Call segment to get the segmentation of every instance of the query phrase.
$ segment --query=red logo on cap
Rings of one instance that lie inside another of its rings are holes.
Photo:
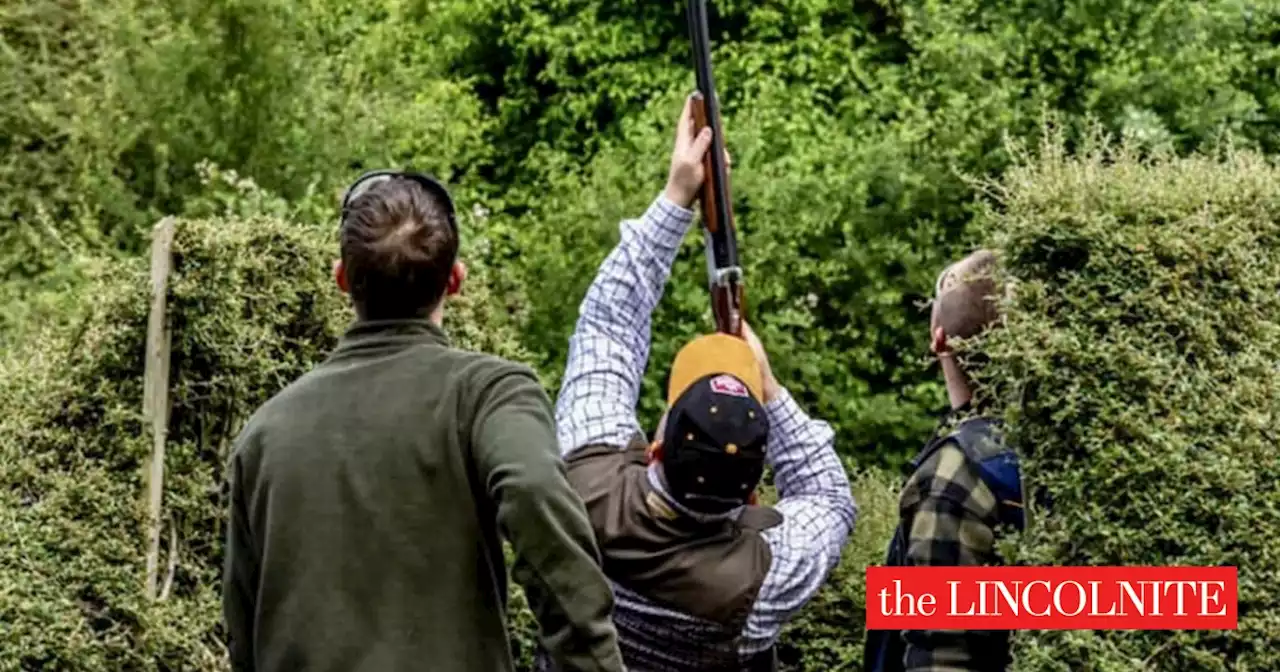
[[[711,380],[710,384],[712,391],[716,393],[741,397],[749,397],[748,391],[745,385],[734,377],[727,375],[721,375]]]

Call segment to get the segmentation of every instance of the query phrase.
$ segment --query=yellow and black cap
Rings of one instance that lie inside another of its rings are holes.
[[[678,353],[672,367],[668,391],[668,414],[663,440],[663,470],[670,493],[681,504],[693,510],[708,513],[726,512],[746,503],[763,474],[769,425],[762,399],[763,386],[760,371],[753,354],[745,341],[729,335],[716,334],[695,339]]]

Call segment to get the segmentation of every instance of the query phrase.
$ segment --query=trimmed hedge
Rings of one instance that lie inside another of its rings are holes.
[[[1228,147],[1215,154],[1176,158],[1164,154],[1146,155],[1095,134],[1068,156],[1062,135],[1052,132],[1033,158],[1029,156],[992,189],[995,200],[979,225],[1002,259],[1002,271],[1012,288],[1005,325],[973,343],[990,359],[979,372],[983,392],[1006,409],[1012,438],[1026,457],[1025,474],[1044,505],[1032,509],[1030,532],[1007,552],[1018,563],[1061,565],[1225,565],[1239,568],[1239,630],[1234,632],[1032,632],[1016,637],[1017,671],[1032,672],[1079,670],[1166,670],[1171,671],[1280,670],[1280,500],[1275,487],[1280,477],[1280,375],[1280,169],[1260,155]]]

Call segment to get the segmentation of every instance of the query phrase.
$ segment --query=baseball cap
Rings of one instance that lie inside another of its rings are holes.
[[[721,513],[743,506],[763,474],[769,425],[763,402],[763,381],[751,347],[740,338],[724,334],[713,334],[694,339],[677,354],[672,366],[668,388],[668,414],[663,440],[663,468],[670,494],[681,504],[698,512]]]

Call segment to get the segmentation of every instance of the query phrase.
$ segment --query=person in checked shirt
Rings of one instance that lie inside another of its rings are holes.
[[[703,158],[711,142],[710,131],[695,136],[688,101],[678,125],[668,184],[640,219],[622,222],[620,244],[607,256],[581,304],[556,411],[557,432],[571,483],[584,499],[616,597],[614,620],[627,669],[642,671],[772,670],[777,668],[775,644],[781,629],[817,592],[839,560],[858,515],[847,477],[834,449],[834,433],[827,423],[810,418],[773,376],[764,349],[748,325],[742,338],[721,334],[697,337],[679,352],[670,368],[667,410],[650,442],[637,421],[636,408],[650,349],[651,314],[659,302],[679,247],[694,220],[692,205],[704,179]],[[767,465],[772,468],[780,499],[773,507],[756,506],[753,494]]]
[[[1000,564],[996,549],[997,534],[1009,528],[1021,530],[1025,524],[1020,468],[1015,452],[1004,443],[998,423],[986,417],[985,404],[975,402],[968,377],[952,349],[948,339],[970,338],[997,324],[1000,316],[994,299],[998,289],[993,277],[995,255],[982,249],[949,267],[938,277],[931,320],[932,351],[940,360],[952,409],[940,432],[930,440],[911,464],[911,471],[899,499],[900,524],[890,546],[885,566],[975,566]],[[999,631],[868,631],[863,668],[868,672],[1000,672],[1010,663],[1008,633]]]

